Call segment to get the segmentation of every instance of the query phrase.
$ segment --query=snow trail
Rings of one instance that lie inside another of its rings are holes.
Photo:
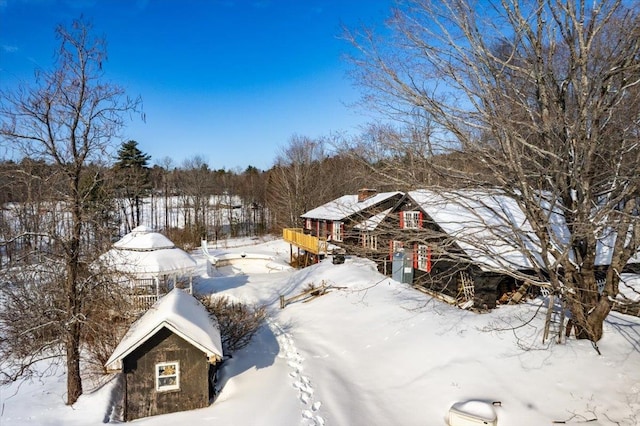
[[[314,400],[314,390],[311,379],[306,375],[303,374],[304,370],[304,359],[298,351],[292,336],[288,333],[275,321],[269,319],[267,322],[278,342],[280,349],[278,357],[286,359],[288,365],[293,370],[289,373],[289,377],[293,380],[292,386],[298,390],[298,397],[303,406],[301,414],[302,420],[301,424],[305,426],[325,426],[325,419],[318,413],[323,403]]]

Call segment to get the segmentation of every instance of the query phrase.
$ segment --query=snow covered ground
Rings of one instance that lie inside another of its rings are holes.
[[[195,285],[196,292],[225,294],[249,302],[269,305],[271,317],[251,345],[226,362],[220,374],[221,391],[213,404],[203,409],[136,420],[131,424],[149,426],[187,424],[192,426],[209,424],[228,425],[445,425],[450,405],[462,401],[497,402],[498,425],[539,426],[562,420],[568,424],[611,425],[640,425],[640,319],[612,312],[605,325],[605,336],[599,344],[600,357],[588,342],[572,340],[565,344],[542,344],[543,314],[527,323],[542,302],[538,300],[517,306],[503,306],[487,314],[475,314],[440,303],[421,293],[378,274],[370,261],[348,257],[344,265],[333,265],[330,260],[302,270],[234,266],[207,273],[205,257],[198,258],[202,276]],[[113,380],[82,396],[73,407],[64,406],[65,378],[61,370],[43,380],[0,388],[0,425],[97,425],[111,420],[111,396],[117,391]],[[213,254],[240,253],[268,255],[284,266],[290,247],[281,240],[257,244],[211,248]],[[324,296],[279,308],[279,295],[295,296],[311,284],[337,287]]]

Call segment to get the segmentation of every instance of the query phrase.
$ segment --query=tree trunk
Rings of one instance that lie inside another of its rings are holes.
[[[603,337],[603,325],[604,321],[612,309],[612,304],[608,297],[602,297],[591,311],[592,312],[584,312],[582,316],[584,321],[574,322],[574,326],[576,331],[576,339],[586,339],[596,343]]]
[[[600,295],[598,292],[598,286],[595,277],[595,270],[593,266],[593,257],[587,257],[582,268],[578,271],[566,271],[564,278],[565,285],[574,291],[564,293],[568,301],[575,330],[576,338],[589,340],[595,343],[601,339],[603,335],[603,322],[611,309],[611,303],[606,295]],[[595,252],[595,248],[591,251]]]
[[[67,405],[73,405],[82,393],[82,384],[80,372],[80,323],[74,320],[69,326],[65,342],[66,350],[67,380]]]
[[[135,195],[135,205],[136,219],[134,228],[140,226],[141,217],[140,198],[138,195]]]
[[[73,405],[82,393],[82,382],[80,374],[80,353],[81,331],[80,313],[81,302],[78,292],[78,284],[80,272],[80,247],[82,232],[82,203],[80,195],[80,179],[82,168],[77,167],[72,182],[71,192],[73,200],[72,219],[73,224],[72,233],[69,240],[67,256],[66,297],[67,306],[66,310],[67,320],[65,341],[67,372],[67,405]]]

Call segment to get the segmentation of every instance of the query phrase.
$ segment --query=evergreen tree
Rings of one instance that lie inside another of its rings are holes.
[[[145,197],[149,192],[151,188],[150,168],[147,166],[151,156],[142,152],[138,147],[138,142],[132,140],[123,143],[118,152],[117,160],[115,164],[115,171],[118,183],[118,187],[119,193],[124,202],[128,203],[128,207],[121,204],[125,219],[130,215],[130,223],[127,219],[128,230],[132,229],[140,225],[142,213],[141,204],[141,198]]]

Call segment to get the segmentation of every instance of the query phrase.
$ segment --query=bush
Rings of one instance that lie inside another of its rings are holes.
[[[229,356],[238,350],[246,347],[262,325],[267,317],[267,311],[265,306],[260,306],[250,305],[235,301],[231,301],[228,296],[211,296],[213,297],[200,299],[201,301],[218,324],[221,336],[224,355]]]

